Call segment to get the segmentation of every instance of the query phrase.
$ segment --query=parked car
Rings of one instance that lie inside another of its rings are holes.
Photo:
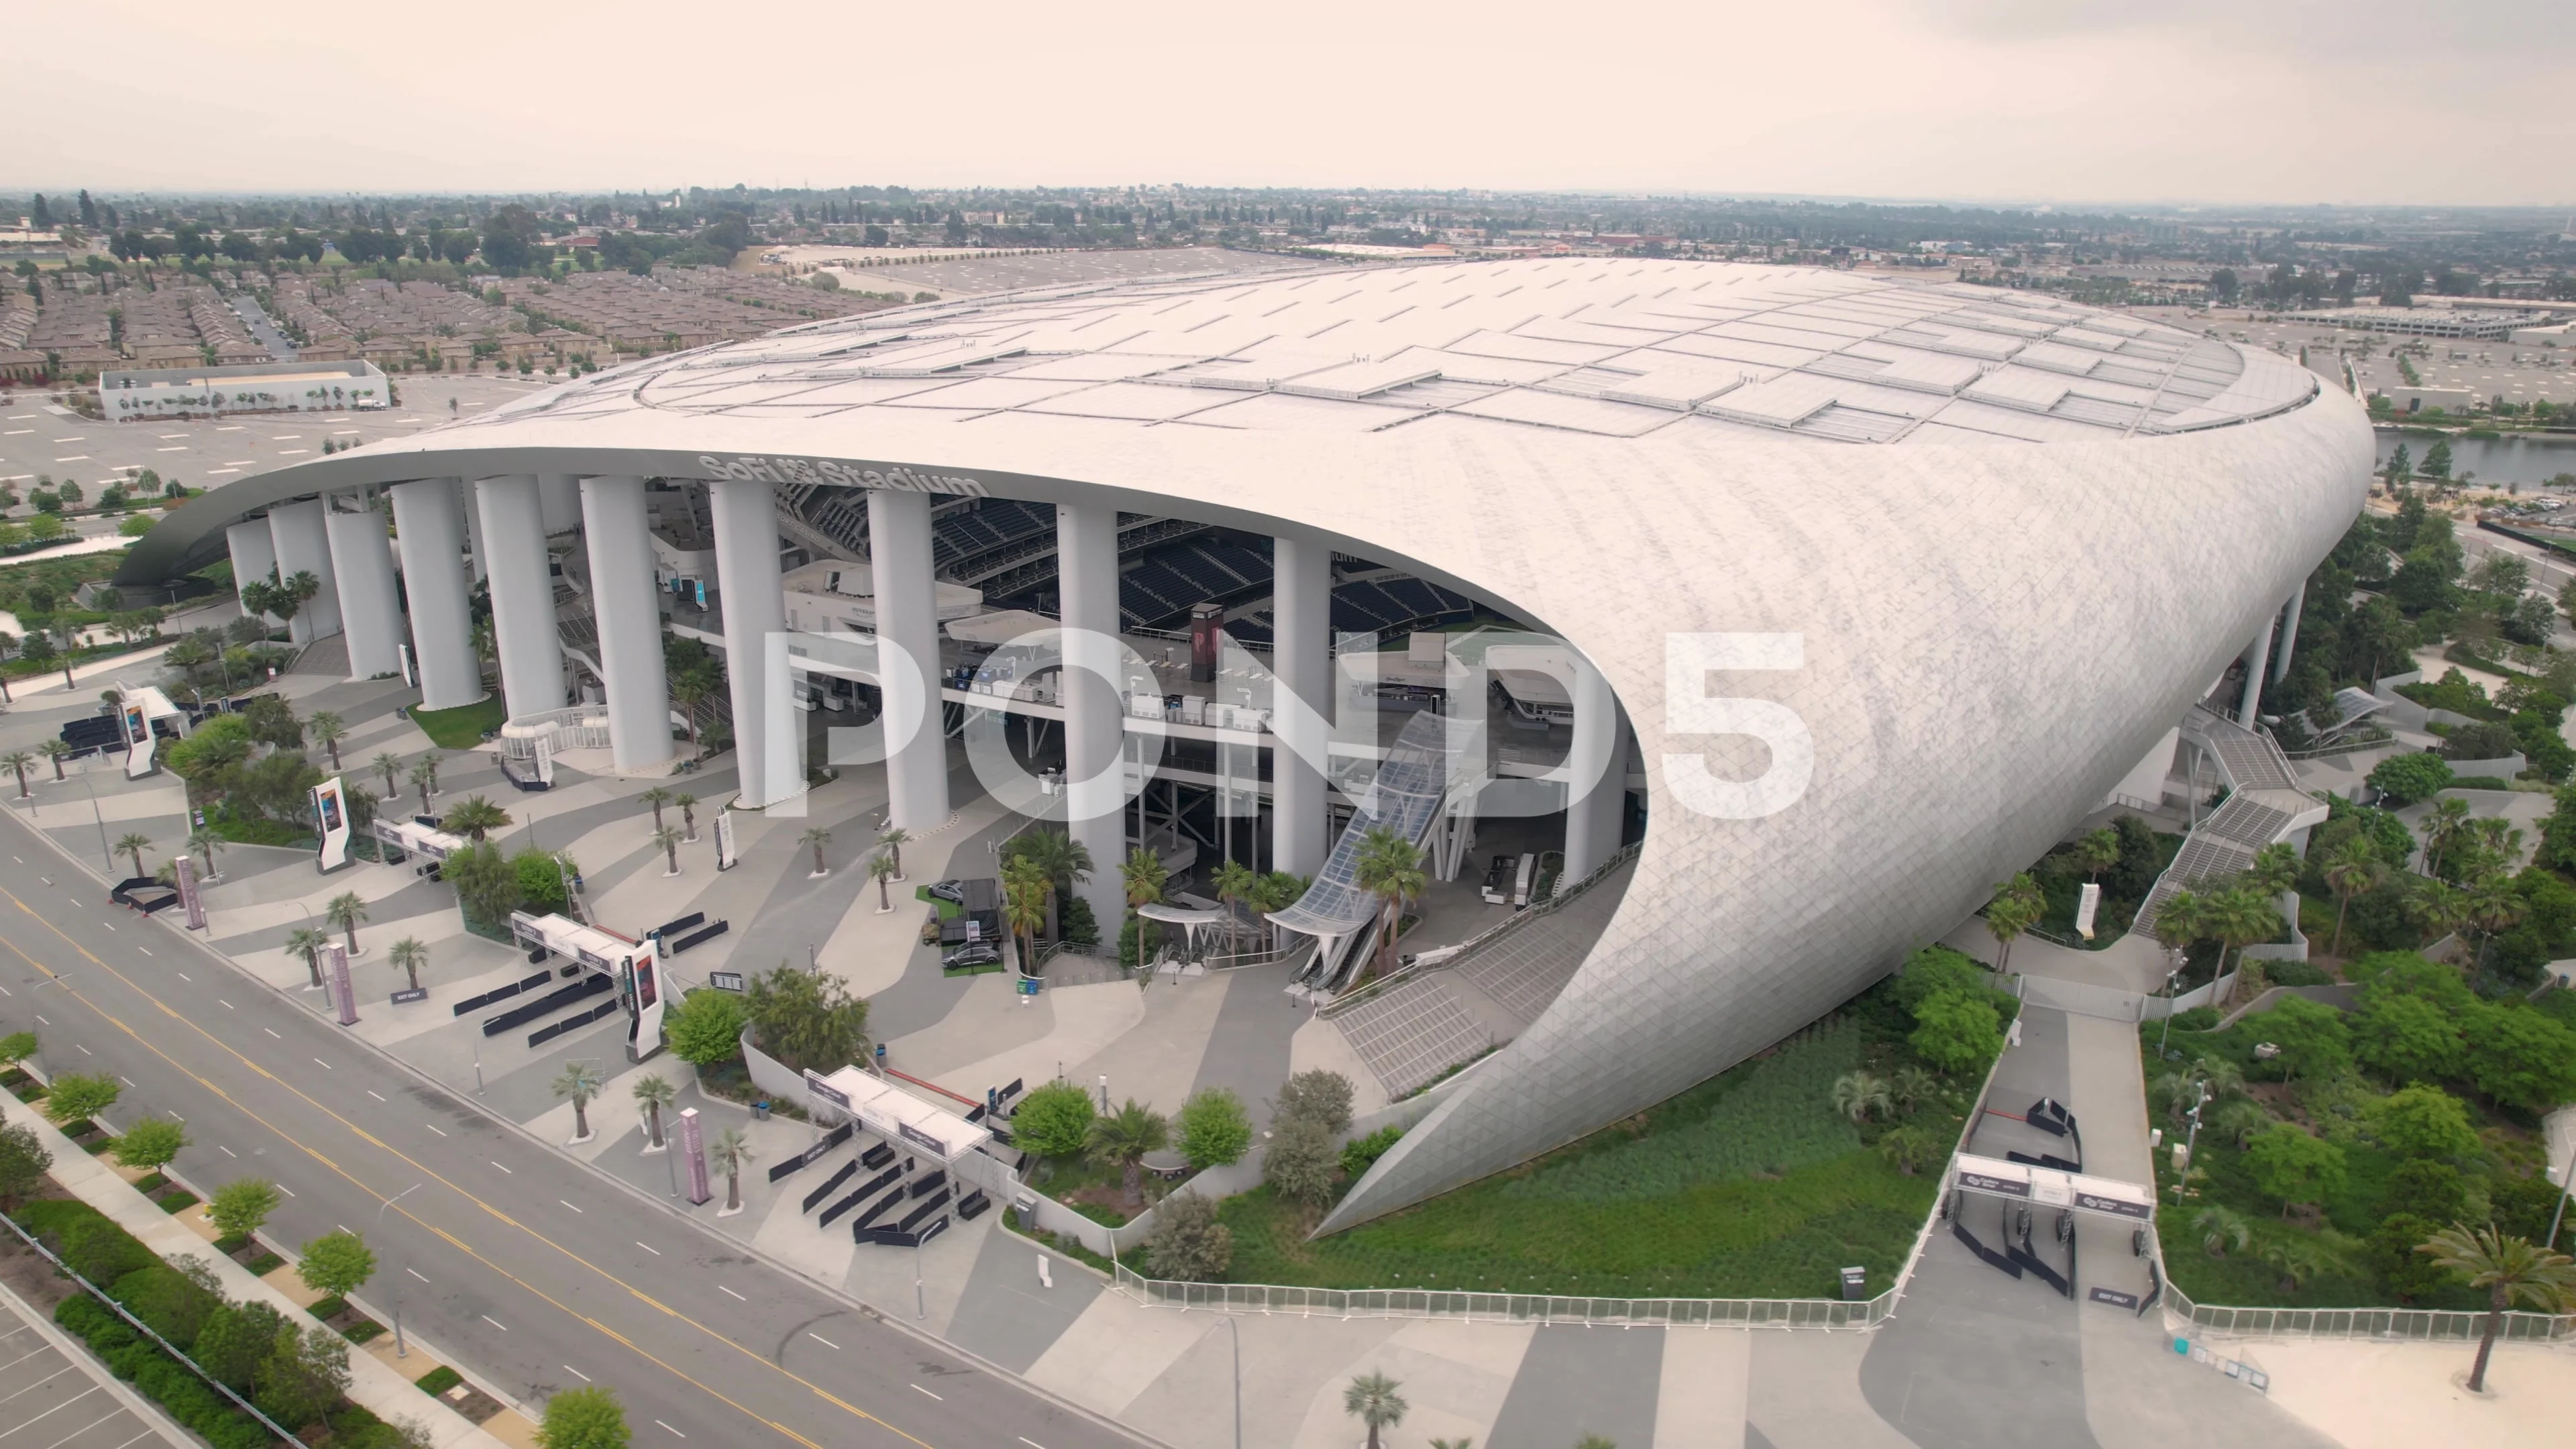
[[[1002,957],[998,949],[989,944],[979,942],[969,944],[943,957],[943,969],[960,969],[1001,964]]]
[[[964,882],[959,879],[947,879],[930,884],[926,889],[930,896],[962,905],[964,901]]]

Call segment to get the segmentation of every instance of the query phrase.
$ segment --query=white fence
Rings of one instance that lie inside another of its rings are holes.
[[[2359,1308],[2312,1309],[2235,1307],[2198,1304],[2169,1284],[2165,1293],[2173,1313],[2209,1333],[2237,1337],[2308,1338],[2473,1342],[2482,1336],[2488,1315],[2483,1311]],[[2561,1342],[2576,1338],[2576,1314],[2553,1315],[2515,1311],[2501,1315],[2500,1340],[2518,1342]]]

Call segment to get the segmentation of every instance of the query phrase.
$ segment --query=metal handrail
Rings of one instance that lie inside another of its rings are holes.
[[[1894,1288],[1862,1301],[1796,1298],[1759,1299],[1621,1298],[1412,1289],[1333,1289],[1253,1284],[1179,1282],[1146,1278],[1122,1263],[1115,1266],[1113,1286],[1149,1306],[1309,1315],[1390,1318],[1457,1318],[1486,1322],[1718,1327],[1874,1328],[1892,1313],[1898,1294]]]
[[[2313,1308],[2249,1307],[2199,1304],[2168,1280],[2166,1294],[2175,1315],[2208,1332],[2239,1337],[2306,1338],[2362,1338],[2386,1341],[2472,1341],[2482,1337],[2489,1314],[2485,1311],[2390,1308]],[[2576,1338],[2576,1314],[2546,1314],[2517,1310],[2500,1314],[2499,1341],[2557,1342]]]

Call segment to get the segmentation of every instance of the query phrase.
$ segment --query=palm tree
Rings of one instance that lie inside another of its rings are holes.
[[[822,848],[832,840],[832,833],[828,828],[817,826],[808,828],[799,836],[799,843],[811,847],[814,863],[813,876],[818,878],[828,874]]]
[[[2203,1248],[2212,1258],[2224,1258],[2230,1250],[2243,1250],[2251,1243],[2253,1236],[2251,1224],[2241,1213],[2221,1205],[2212,1205],[2202,1209],[2193,1220],[2193,1229],[2200,1233]]]
[[[400,757],[391,751],[384,751],[375,756],[370,763],[370,769],[382,777],[385,785],[384,796],[391,800],[398,792],[398,778],[403,765]]]
[[[713,694],[710,686],[703,680],[684,675],[672,680],[668,688],[672,698],[680,708],[686,720],[695,760],[703,761],[705,754],[704,746],[700,735],[699,706]]]
[[[0,756],[0,765],[5,765],[15,773],[21,799],[31,799],[31,793],[27,781],[27,769],[35,763],[35,756],[26,750],[15,750]]]
[[[37,750],[51,762],[57,782],[61,783],[65,781],[63,761],[73,753],[72,747],[60,739],[56,738],[43,741]]]
[[[604,1079],[596,1063],[579,1060],[568,1061],[564,1070],[552,1083],[552,1090],[557,1097],[570,1099],[575,1113],[576,1132],[574,1142],[588,1141],[592,1134],[587,1122],[586,1108],[604,1086]]]
[[[1381,974],[1391,967],[1402,926],[1402,908],[1408,899],[1420,896],[1429,886],[1419,847],[1387,827],[1376,826],[1364,834],[1354,882],[1381,900],[1387,919],[1380,935],[1376,971]]]
[[[153,843],[151,838],[138,832],[127,832],[116,841],[113,848],[115,852],[128,854],[132,862],[134,875],[139,878],[146,874],[142,862],[142,851]]]
[[[1888,1111],[1892,1102],[1890,1086],[1886,1080],[1865,1070],[1856,1070],[1837,1077],[1830,1092],[1833,1110],[1856,1123],[1868,1121],[1873,1111]]]
[[[2340,957],[2340,939],[2351,899],[2376,887],[2384,876],[2385,868],[2366,842],[2357,837],[2347,841],[2329,856],[2323,871],[2326,884],[2338,899],[2336,923],[2329,954]]]
[[[286,954],[303,956],[307,964],[312,988],[320,988],[323,984],[318,962],[318,952],[331,944],[327,933],[311,927],[299,927],[290,931],[283,948]]]
[[[467,797],[450,808],[442,818],[442,827],[452,833],[462,834],[479,843],[495,832],[508,830],[514,822],[511,814],[480,794]]]
[[[2466,1276],[2470,1287],[2486,1289],[2490,1300],[2478,1351],[2467,1386],[2472,1393],[2480,1393],[2493,1346],[2501,1329],[2503,1312],[2518,1304],[2546,1311],[2564,1312],[2576,1298],[2576,1260],[2521,1238],[2504,1235],[2492,1227],[2477,1231],[2457,1222],[2416,1247],[2440,1266]]]
[[[2296,848],[2287,842],[2276,842],[2262,847],[2245,873],[2245,880],[2249,886],[2268,896],[2276,896],[2289,890],[2296,882],[2302,872],[2302,864]]]
[[[407,936],[400,939],[389,948],[388,963],[394,968],[405,972],[409,989],[419,991],[418,971],[428,961],[428,948],[415,938]]]
[[[2484,959],[2494,935],[2518,922],[2527,911],[2527,902],[2513,887],[2508,877],[2500,869],[2487,872],[2472,882],[2463,899],[2463,915],[2466,922],[2480,930],[2480,942],[2475,963],[2475,973],[2482,977]]]
[[[662,1123],[662,1113],[676,1098],[676,1087],[660,1075],[651,1074],[635,1082],[632,1087],[632,1096],[642,1107],[645,1113],[649,1149],[659,1149],[665,1146]]]
[[[1167,1119],[1129,1097],[1118,1111],[1092,1120],[1085,1149],[1095,1162],[1120,1168],[1124,1200],[1131,1212],[1142,1206],[1141,1166],[1143,1157],[1168,1145],[1170,1132]]]
[[[642,792],[638,798],[651,809],[656,833],[664,828],[663,807],[674,799],[673,792],[657,784]]]
[[[2430,936],[2437,938],[2452,931],[2466,919],[2466,900],[2458,890],[2439,880],[2428,879],[2418,882],[2406,903],[2406,913]]]
[[[2420,822],[2419,829],[2423,839],[2425,874],[2440,879],[2440,862],[2451,846],[2466,831],[2473,809],[2467,801],[2455,797],[2438,800],[2431,811]]]
[[[1038,826],[1017,838],[1011,847],[1018,857],[1030,861],[1044,873],[1047,882],[1046,933],[1050,939],[1060,938],[1060,903],[1067,892],[1091,878],[1095,866],[1087,847],[1062,830]]]
[[[1879,1140],[1878,1149],[1904,1176],[1915,1176],[1940,1150],[1939,1142],[1931,1130],[1919,1124],[1909,1124],[1889,1130]]]
[[[912,835],[902,827],[887,825],[877,836],[876,845],[888,853],[895,866],[894,880],[900,882],[905,879],[902,871],[900,850],[902,845],[913,839]]]
[[[2086,871],[2089,879],[2098,880],[2100,873],[2118,863],[2120,856],[2120,841],[2117,831],[2108,826],[2088,833],[2075,841],[2071,853],[2076,865]]]
[[[1132,849],[1120,868],[1129,922],[1138,925],[1137,946],[1138,963],[1144,961],[1144,945],[1138,909],[1144,904],[1162,901],[1168,874],[1156,853],[1148,848],[1141,846]]]
[[[657,848],[665,849],[666,855],[666,877],[679,875],[681,871],[676,855],[677,846],[685,840],[681,831],[663,825],[655,829],[650,838],[650,843]]]
[[[867,874],[880,886],[880,903],[879,914],[892,912],[888,882],[895,876],[896,867],[890,856],[883,852],[878,852],[870,856],[867,866]]]
[[[1407,1403],[1399,1394],[1400,1384],[1386,1376],[1382,1371],[1374,1370],[1354,1377],[1344,1391],[1345,1412],[1360,1419],[1368,1432],[1367,1449],[1381,1449],[1381,1430],[1399,1426],[1408,1409]]]
[[[1221,904],[1230,907],[1249,896],[1256,884],[1257,877],[1243,861],[1228,859],[1211,874],[1210,885],[1215,891]]]
[[[435,790],[438,757],[435,751],[424,755],[412,764],[408,773],[409,780],[419,791],[422,814],[428,814],[430,799]]]
[[[356,927],[369,918],[367,903],[355,891],[342,893],[332,898],[325,908],[325,917],[330,924],[345,931],[347,949],[350,956],[354,957],[361,953],[356,936]]]
[[[1909,1066],[1896,1070],[1889,1084],[1889,1096],[1899,1109],[1910,1115],[1922,1104],[1937,1097],[1940,1091],[1938,1080],[1933,1074],[1919,1067]]]
[[[225,846],[224,838],[209,829],[200,828],[191,832],[185,842],[185,847],[191,852],[203,857],[206,877],[210,880],[221,879],[216,868],[216,858]]]
[[[697,843],[699,838],[694,820],[694,807],[698,799],[692,794],[684,792],[676,795],[672,803],[682,811],[686,843]]]
[[[324,746],[331,760],[333,772],[337,774],[343,769],[337,743],[349,734],[345,721],[336,712],[316,711],[306,722],[306,730],[313,739]]]
[[[2209,900],[2207,930],[2222,943],[2220,974],[2226,976],[2226,950],[2237,948],[2242,966],[2241,948],[2269,940],[2281,930],[2282,919],[2276,902],[2270,896],[2250,887],[2226,890]],[[2224,1001],[2233,1001],[2234,981],[2230,981]]]
[[[1016,858],[1004,867],[1002,881],[1006,924],[1013,932],[1020,951],[1020,969],[1027,974],[1035,957],[1034,944],[1036,931],[1046,920],[1047,883],[1041,871],[1026,858]]]
[[[713,1164],[726,1175],[728,1187],[725,1212],[741,1211],[740,1176],[742,1167],[754,1159],[755,1154],[744,1133],[739,1128],[728,1127],[719,1133],[709,1150]]]
[[[1986,924],[1999,946],[1995,968],[1999,974],[2008,972],[2010,951],[2014,940],[2038,921],[2044,912],[2044,899],[2031,877],[2024,873],[1997,884],[1986,912]]]

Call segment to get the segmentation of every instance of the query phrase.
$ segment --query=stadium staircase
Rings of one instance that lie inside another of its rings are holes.
[[[2292,766],[2270,735],[2257,732],[2204,707],[2195,707],[2182,723],[2183,735],[2217,763],[2229,789],[2228,798],[2193,830],[2136,913],[2129,933],[2153,940],[2155,920],[2164,903],[2179,891],[2247,869],[2261,849],[2324,817],[2324,805],[2299,787]]]

